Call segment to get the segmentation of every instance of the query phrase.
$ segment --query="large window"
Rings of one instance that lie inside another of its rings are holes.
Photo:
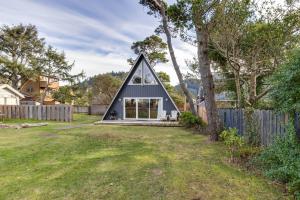
[[[129,99],[125,98],[124,110],[125,114],[125,119],[157,119],[159,113],[162,109],[162,99],[160,98],[131,98]]]
[[[125,118],[136,118],[136,100],[134,99],[125,99]]]
[[[138,84],[138,85],[142,84],[146,85],[149,84],[153,85],[158,83],[157,82],[153,74],[146,63],[143,61],[142,61],[137,68],[131,79],[130,84]]]

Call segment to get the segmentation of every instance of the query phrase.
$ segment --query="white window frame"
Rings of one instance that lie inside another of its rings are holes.
[[[141,63],[142,65],[142,72],[141,83],[132,83],[132,78],[134,77],[131,77],[130,82],[129,80],[128,85],[137,85],[141,86],[146,85],[158,85],[158,82],[155,76],[151,70],[150,68],[149,70],[155,80],[156,83],[154,84],[155,83],[149,84],[145,83],[144,78],[144,66],[147,65],[145,66],[149,68],[150,66],[149,67],[145,61],[144,63],[142,59]],[[138,68],[141,66],[139,65],[137,68]],[[134,75],[136,71],[132,74]]]
[[[163,97],[124,97],[123,100],[123,120],[152,120],[156,121],[154,120],[159,120],[159,110],[157,111],[158,113],[157,118],[150,118],[150,103],[149,104],[149,117],[147,118],[138,118],[138,100],[141,99],[148,99],[149,101],[149,103],[151,99],[155,99],[160,100],[162,105],[161,109],[162,109],[161,111],[163,111],[163,102]],[[130,99],[135,99],[136,103],[136,117],[134,118],[126,118],[126,114],[125,103],[126,100],[132,100]]]

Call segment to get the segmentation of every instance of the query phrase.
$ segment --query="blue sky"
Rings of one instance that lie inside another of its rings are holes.
[[[52,45],[58,49],[65,52],[67,57],[70,62],[75,61],[74,73],[84,70],[87,76],[90,76],[105,72],[116,71],[128,71],[130,67],[127,62],[127,58],[131,57],[135,57],[130,48],[132,42],[143,39],[152,34],[159,23],[158,19],[147,15],[145,10],[142,6],[138,4],[138,0],[50,0],[0,0],[0,25],[6,24],[10,25],[22,23],[25,24],[33,24],[37,26],[41,36],[45,38],[47,43]],[[178,40],[174,40],[175,48],[178,59],[183,71],[187,71],[184,65],[186,59],[190,59],[197,53],[195,48]],[[155,67],[155,71],[165,71],[170,75],[172,84],[176,84],[178,82],[171,63],[159,64]]]

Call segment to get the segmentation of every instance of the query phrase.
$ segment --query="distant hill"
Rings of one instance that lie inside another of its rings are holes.
[[[187,87],[188,89],[194,97],[197,97],[200,85],[200,81],[196,79],[187,79],[184,81],[187,85]],[[181,91],[180,85],[179,84],[175,86],[175,89],[179,91]]]
[[[203,95],[203,89],[201,85],[200,86],[200,81],[196,79],[188,79],[184,81],[187,85],[188,90],[189,90],[194,97],[196,97],[198,96],[198,92]],[[216,92],[215,95],[216,100],[232,100],[234,95],[234,92],[230,91],[223,91],[219,92]],[[180,85],[179,84],[175,86],[175,88],[176,90],[181,91]],[[215,78],[215,82],[217,79],[217,81],[221,80],[220,76],[218,76],[216,80]]]
[[[93,83],[94,80],[97,75],[91,77],[89,77],[81,82],[79,85],[83,87],[89,88],[92,87]],[[121,71],[117,72],[111,71],[113,72],[106,73],[104,74],[109,74],[113,76],[114,77],[118,78],[123,81],[126,77],[128,73],[127,72],[123,72]]]

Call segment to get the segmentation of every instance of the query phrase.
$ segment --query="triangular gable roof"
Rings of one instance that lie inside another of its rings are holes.
[[[145,61],[152,73],[158,81],[158,83],[163,89],[166,93],[170,99],[172,103],[175,107],[178,112],[180,112],[178,108],[173,100],[166,89],[161,81],[158,77],[155,71],[154,71],[152,66],[151,66],[149,61],[147,57],[142,53],[137,57],[137,58],[134,63],[126,77],[121,86],[115,95],[109,106],[104,114],[102,119],[105,119],[106,116],[111,107],[115,101],[117,96],[118,96],[121,91],[125,85],[126,82],[128,82],[128,80],[135,71],[135,70],[138,66],[139,60],[143,59],[143,57]]]
[[[11,85],[5,84],[0,84],[0,89],[8,89],[9,90],[20,97],[21,98],[25,98],[25,96],[17,90],[10,86]]]

